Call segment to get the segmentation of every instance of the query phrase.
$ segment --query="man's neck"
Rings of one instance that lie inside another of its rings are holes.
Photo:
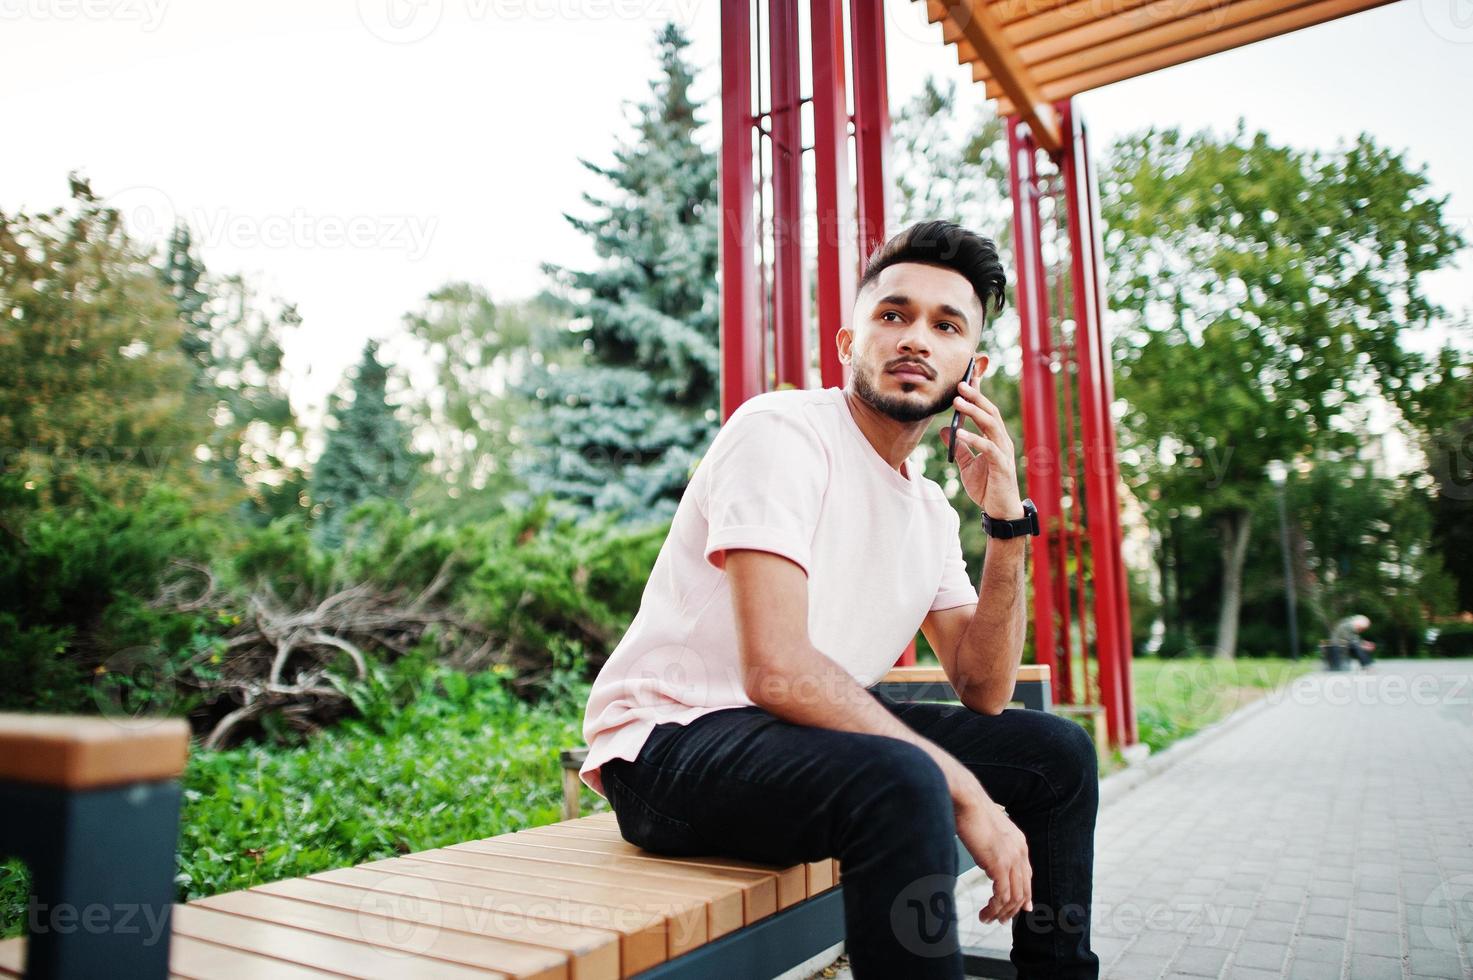
[[[873,448],[888,465],[909,479],[905,466],[906,460],[914,452],[929,422],[903,423],[875,410],[845,387],[843,394],[851,415]]]

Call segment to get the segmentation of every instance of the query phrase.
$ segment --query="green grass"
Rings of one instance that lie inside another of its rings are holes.
[[[1259,658],[1222,661],[1213,658],[1137,659],[1131,664],[1139,740],[1155,752],[1211,724],[1295,678],[1316,670],[1320,664],[1314,658],[1304,657],[1296,661],[1283,658]]]

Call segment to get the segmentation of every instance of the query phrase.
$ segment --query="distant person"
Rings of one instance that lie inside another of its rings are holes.
[[[1332,667],[1337,670],[1341,659],[1335,648],[1348,653],[1359,662],[1363,670],[1371,668],[1373,661],[1369,653],[1375,648],[1374,642],[1362,639],[1360,635],[1370,626],[1370,618],[1357,614],[1345,618],[1338,622],[1332,631],[1330,641],[1332,652]]]

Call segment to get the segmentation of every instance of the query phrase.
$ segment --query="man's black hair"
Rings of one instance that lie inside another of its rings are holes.
[[[952,269],[968,280],[979,300],[985,317],[990,318],[1004,305],[1006,278],[994,241],[945,220],[933,220],[913,224],[877,247],[870,256],[856,292],[863,291],[886,267],[903,262],[922,263]]]

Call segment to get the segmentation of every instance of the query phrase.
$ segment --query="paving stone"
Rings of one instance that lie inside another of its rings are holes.
[[[1285,975],[1288,980],[1341,980],[1342,974],[1342,965],[1340,961],[1330,962],[1309,960],[1293,961]]]
[[[1347,916],[1328,916],[1311,914],[1306,916],[1300,926],[1301,933],[1307,935],[1334,938],[1342,938],[1347,934],[1348,928]]]
[[[1183,948],[1172,963],[1171,968],[1175,971],[1199,976],[1218,977],[1228,956],[1228,949],[1190,945]]]
[[[1246,939],[1235,949],[1234,968],[1241,966],[1275,970],[1281,970],[1288,952],[1284,945]]]
[[[1347,945],[1343,941],[1314,937],[1298,937],[1292,945],[1290,950],[1296,960],[1309,960],[1339,963],[1344,959]]]
[[[1398,934],[1370,931],[1357,931],[1351,935],[1351,945],[1353,953],[1400,957],[1401,953],[1401,942]]]
[[[1403,974],[1402,960],[1385,957],[1354,955],[1350,961],[1348,975],[1349,980],[1402,980]]]

